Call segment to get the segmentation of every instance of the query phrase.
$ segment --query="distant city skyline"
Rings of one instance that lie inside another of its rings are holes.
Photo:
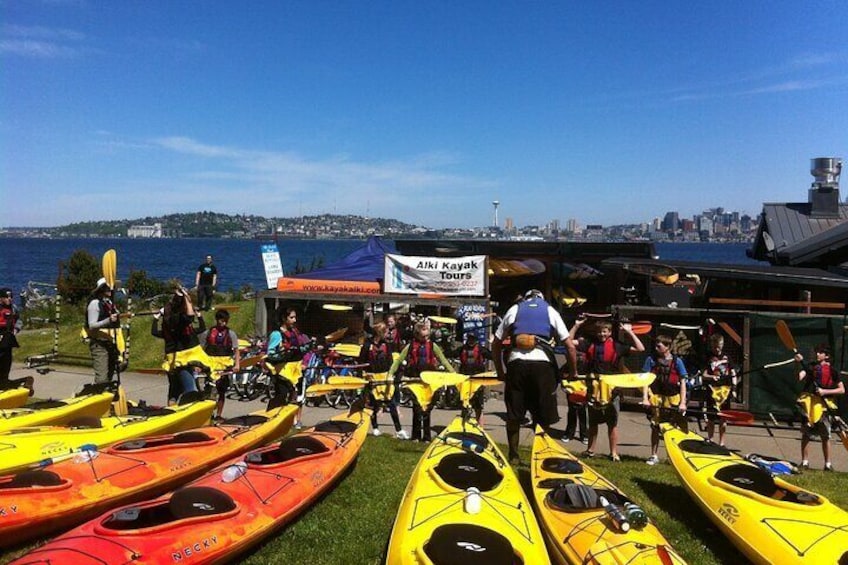
[[[204,209],[230,213],[288,217],[345,212],[438,227],[492,226],[495,200],[499,218],[511,217],[517,225],[542,225],[553,220],[609,225],[647,221],[672,209],[689,218],[717,202],[756,217],[764,202],[804,202],[810,181],[808,159],[825,156],[847,157],[848,48],[845,40],[846,2],[805,3],[781,0],[711,3],[639,2],[392,2],[276,2],[244,5],[234,2],[111,2],[35,0],[5,3],[0,34],[0,181],[4,195],[4,224],[51,227],[77,221],[153,216]]]

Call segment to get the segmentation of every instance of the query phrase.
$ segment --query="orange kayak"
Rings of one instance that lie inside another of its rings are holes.
[[[76,565],[139,564],[170,564],[182,562],[200,564],[233,562],[234,557],[248,549],[291,520],[331,487],[353,463],[367,435],[370,418],[368,410],[350,415],[341,415],[268,446],[230,460],[196,481],[165,496],[109,512],[74,529],[22,557],[13,563],[72,563]]]
[[[0,478],[0,510],[0,543],[0,547],[15,545],[23,541],[72,526],[94,517],[111,508],[167,492],[199,476],[216,465],[258,446],[283,436],[293,424],[297,406],[285,406],[279,408],[230,419],[215,425],[170,435],[155,436],[126,441],[100,451],[79,451],[61,461]]]

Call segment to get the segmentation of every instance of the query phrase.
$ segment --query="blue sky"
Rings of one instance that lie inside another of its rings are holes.
[[[431,227],[491,225],[493,200],[501,201],[499,217],[523,225],[575,218],[582,224],[638,223],[677,209],[686,217],[714,205],[757,215],[764,202],[806,201],[811,157],[848,155],[848,2],[655,2],[467,2],[184,1],[0,0],[0,176],[6,214],[0,225],[52,226],[74,221],[127,218],[201,210],[281,216],[340,212],[391,218]]]

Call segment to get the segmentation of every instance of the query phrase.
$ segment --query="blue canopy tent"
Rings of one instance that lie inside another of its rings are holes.
[[[386,253],[398,253],[392,246],[388,246],[379,236],[370,236],[365,245],[357,249],[333,264],[309,272],[291,276],[291,278],[327,280],[358,281],[382,281],[384,274],[384,259]]]

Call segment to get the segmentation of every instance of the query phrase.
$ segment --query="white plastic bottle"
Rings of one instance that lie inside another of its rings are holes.
[[[481,511],[482,499],[479,489],[475,487],[469,487],[466,491],[464,502],[464,511],[469,514],[477,514]]]

